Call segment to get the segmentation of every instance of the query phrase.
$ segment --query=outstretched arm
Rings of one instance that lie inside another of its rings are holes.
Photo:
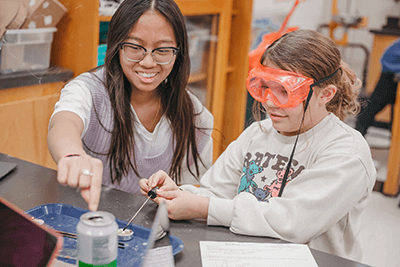
[[[97,210],[99,202],[101,189],[103,167],[101,161],[86,154],[82,147],[81,134],[83,130],[83,123],[81,118],[73,112],[65,111],[60,111],[54,115],[50,123],[48,137],[48,145],[50,153],[57,164],[58,169],[57,180],[62,184],[80,188],[82,196],[89,205],[89,210]],[[92,175],[83,174],[81,170],[88,170]],[[74,154],[81,156],[66,157],[64,156]]]

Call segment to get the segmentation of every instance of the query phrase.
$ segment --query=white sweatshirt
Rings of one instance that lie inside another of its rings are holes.
[[[335,115],[330,114],[317,125],[308,131],[300,135],[287,184],[281,197],[276,197],[280,187],[279,178],[282,179],[296,136],[289,137],[281,135],[272,127],[272,122],[268,119],[258,123],[254,123],[245,130],[236,141],[232,142],[211,168],[204,175],[201,180],[201,187],[197,188],[189,185],[181,186],[184,190],[210,198],[207,223],[211,225],[220,225],[229,227],[231,231],[238,234],[273,237],[297,243],[306,243],[312,248],[354,260],[361,261],[362,253],[358,236],[360,228],[360,214],[369,201],[376,177],[376,173],[368,144],[359,132],[342,122]],[[264,127],[265,132],[261,130],[260,124]]]

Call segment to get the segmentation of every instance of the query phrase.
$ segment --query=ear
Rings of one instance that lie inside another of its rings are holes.
[[[333,85],[328,85],[320,91],[319,96],[319,101],[321,105],[325,105],[326,104],[334,97],[337,91],[337,87]]]

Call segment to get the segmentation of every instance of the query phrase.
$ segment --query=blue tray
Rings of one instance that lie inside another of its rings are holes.
[[[82,214],[90,211],[66,204],[53,203],[51,204],[44,204],[25,211],[25,213],[38,219],[42,219],[47,226],[56,230],[63,231],[76,234],[76,228]],[[147,240],[149,236],[151,229],[138,225],[132,224],[127,228],[133,230],[133,238],[129,241],[123,241],[125,249],[118,248],[118,254],[117,263],[119,267],[128,266],[140,266],[147,244]],[[173,254],[175,255],[182,251],[184,246],[182,240],[170,234],[170,240],[173,250]],[[64,237],[63,248],[70,249],[76,249],[76,240],[68,237]],[[76,263],[76,259],[69,259],[58,257],[59,260],[72,264]],[[124,228],[128,222],[116,219],[119,228]]]

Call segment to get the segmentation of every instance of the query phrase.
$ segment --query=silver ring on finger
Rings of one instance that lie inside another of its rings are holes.
[[[82,171],[81,169],[81,174],[89,176],[93,176],[93,174],[94,173],[90,172],[91,171],[87,169],[83,169]]]

